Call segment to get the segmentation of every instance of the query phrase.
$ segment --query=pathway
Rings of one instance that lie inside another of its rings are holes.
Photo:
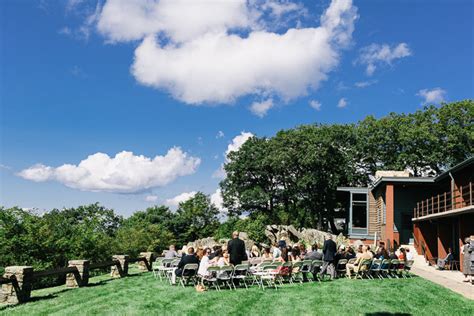
[[[409,247],[411,251],[415,254],[414,259],[415,261],[413,266],[411,272],[417,275],[447,288],[462,295],[467,298],[474,300],[474,286],[469,283],[463,281],[464,277],[461,272],[457,271],[438,270],[433,267],[428,265],[422,255],[418,255],[415,250],[413,246],[403,246],[405,247]]]

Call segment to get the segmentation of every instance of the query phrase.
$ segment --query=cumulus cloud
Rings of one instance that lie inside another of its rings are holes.
[[[250,107],[251,112],[257,116],[261,118],[265,116],[270,109],[274,106],[273,101],[272,99],[267,99],[267,100],[260,102],[253,102],[251,106]]]
[[[175,43],[187,41],[209,32],[224,32],[229,29],[242,28],[249,28],[255,23],[251,12],[246,0],[219,1],[197,0],[155,0],[141,1],[119,0],[108,0],[104,5],[98,21],[97,28],[109,41],[116,42],[140,40],[149,35],[160,33],[168,37]]]
[[[239,135],[235,136],[232,140],[228,145],[226,150],[224,154],[225,160],[225,162],[228,162],[228,156],[231,152],[238,151],[243,144],[250,138],[254,136],[255,135],[249,132],[242,131]],[[223,179],[226,177],[226,173],[224,169],[224,165],[222,163],[219,168],[213,172],[212,177],[213,178]]]
[[[229,154],[234,151],[238,151],[243,144],[250,138],[254,136],[255,135],[250,132],[248,132],[242,131],[241,134],[240,134],[233,138],[231,142],[228,146],[226,151],[225,154],[226,159]]]
[[[194,197],[197,193],[196,191],[192,191],[190,192],[184,192],[172,198],[166,200],[165,203],[167,206],[174,207],[178,207],[180,203],[184,202]]]
[[[380,65],[391,65],[394,60],[404,58],[412,55],[412,52],[406,43],[400,43],[397,45],[391,46],[387,44],[376,44],[374,43],[370,45],[361,49],[360,54],[355,62],[366,66],[366,74],[370,76],[375,72],[376,68]]]
[[[318,111],[322,110],[321,109],[322,104],[318,101],[316,100],[311,100],[309,103],[310,106],[314,109]]]
[[[38,164],[23,170],[17,174],[22,178],[36,182],[57,181],[68,187],[85,191],[127,193],[134,193],[156,187],[165,186],[179,177],[195,173],[200,163],[199,158],[189,156],[178,147],[168,149],[167,155],[150,158],[140,155],[134,155],[133,152],[123,151],[111,157],[103,153],[96,153],[81,161],[78,165],[66,164],[58,167],[54,167]]]
[[[212,204],[214,204],[215,207],[219,209],[220,212],[225,213],[227,212],[227,207],[226,209],[223,205],[223,199],[220,188],[218,188],[212,195],[211,193],[210,200]]]
[[[340,108],[344,108],[346,107],[348,103],[346,98],[341,98],[338,102],[337,107]]]
[[[142,40],[135,51],[131,72],[137,81],[146,86],[168,91],[175,98],[189,104],[218,103],[231,103],[241,96],[248,95],[268,96],[275,95],[286,101],[306,94],[309,89],[317,89],[339,62],[341,50],[350,43],[357,11],[350,0],[333,0],[321,17],[319,27],[290,28],[283,32],[274,33],[257,20],[265,13],[265,7],[253,5],[254,1],[193,1],[179,0],[143,1],[109,0],[104,5],[98,20],[97,27],[107,40],[115,42],[121,41]],[[277,15],[296,10],[295,5],[285,1],[267,1],[263,4]],[[245,34],[233,32],[236,29],[245,29]]]
[[[158,200],[158,196],[154,195],[148,195],[145,197],[145,201],[148,202],[156,202]]]
[[[225,135],[223,131],[218,131],[217,136],[216,134],[216,139],[223,138]]]
[[[418,91],[417,96],[421,97],[424,99],[423,103],[425,104],[429,103],[434,104],[439,104],[445,101],[446,93],[447,92],[443,89],[438,87],[437,88],[429,89],[423,89]]]

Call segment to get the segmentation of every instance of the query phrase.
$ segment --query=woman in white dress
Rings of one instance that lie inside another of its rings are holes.
[[[200,262],[198,271],[198,275],[205,277],[209,276],[208,268],[210,265],[209,255],[211,254],[211,250],[210,248],[206,248],[204,251],[204,254]]]

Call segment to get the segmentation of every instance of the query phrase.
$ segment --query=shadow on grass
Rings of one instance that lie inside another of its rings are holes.
[[[56,293],[54,294],[50,294],[42,296],[38,296],[30,298],[27,302],[26,302],[22,304],[26,304],[38,301],[47,300],[55,298],[57,298],[57,293]],[[11,308],[17,307],[19,305],[15,304],[7,304],[1,305],[0,303],[0,311],[5,311]],[[59,293],[64,291],[62,291],[58,292]]]

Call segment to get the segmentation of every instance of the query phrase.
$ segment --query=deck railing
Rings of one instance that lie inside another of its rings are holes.
[[[469,182],[467,185],[459,187],[459,190],[457,190],[453,193],[449,192],[445,192],[418,202],[414,210],[414,218],[418,218],[424,216],[441,213],[465,207],[474,205],[474,200],[473,183]]]

